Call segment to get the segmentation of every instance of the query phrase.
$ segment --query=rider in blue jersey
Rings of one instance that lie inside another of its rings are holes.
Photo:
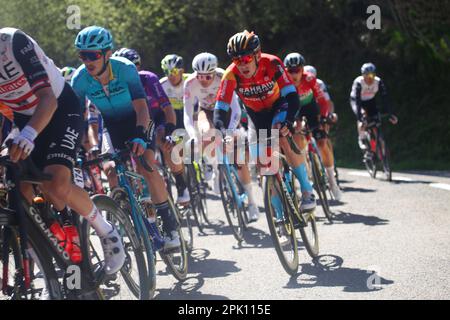
[[[91,26],[80,31],[75,40],[75,45],[79,52],[79,56],[83,63],[77,70],[72,79],[72,86],[82,102],[87,97],[97,108],[100,112],[110,135],[113,146],[118,149],[123,149],[127,141],[132,142],[132,152],[137,156],[143,156],[147,163],[154,163],[154,153],[152,143],[153,137],[151,121],[148,109],[146,95],[143,88],[135,65],[127,59],[120,57],[112,57],[113,38],[108,30],[97,26]],[[138,170],[145,178],[149,186],[158,215],[162,218],[165,241],[164,250],[181,246],[177,230],[178,226],[175,214],[168,208],[168,195],[162,177],[156,169],[151,172],[144,169],[138,160],[137,162]]]

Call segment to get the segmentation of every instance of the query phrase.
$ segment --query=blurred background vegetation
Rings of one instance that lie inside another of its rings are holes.
[[[338,126],[334,129],[335,149],[338,165],[350,167],[362,167],[361,156],[357,146],[355,119],[347,102],[353,79],[360,74],[360,66],[369,60],[377,65],[378,73],[385,81],[399,121],[397,126],[384,125],[392,155],[394,169],[450,169],[450,101],[448,91],[450,87],[450,0],[386,0],[382,1],[330,0],[158,0],[0,0],[0,27],[17,27],[31,35],[60,67],[67,65],[76,66],[80,64],[73,46],[74,39],[79,30],[70,30],[66,23],[71,14],[66,11],[70,5],[80,6],[81,28],[94,24],[108,28],[114,36],[116,48],[125,46],[137,49],[143,58],[144,67],[162,76],[159,62],[166,53],[177,53],[184,57],[188,71],[193,57],[199,52],[208,51],[218,56],[221,67],[226,68],[229,62],[226,55],[227,40],[231,35],[244,29],[253,30],[260,36],[264,52],[275,54],[282,58],[289,52],[297,51],[303,54],[308,62],[318,68],[318,76],[328,84],[340,119]],[[381,9],[381,30],[369,30],[366,25],[368,5],[377,4]]]

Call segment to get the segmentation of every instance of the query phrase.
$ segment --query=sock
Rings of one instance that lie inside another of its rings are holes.
[[[111,224],[102,216],[94,204],[92,211],[85,217],[100,237],[104,237],[108,235],[113,229]]]
[[[277,219],[280,219],[280,221],[283,217],[283,208],[281,200],[279,196],[278,195],[275,195],[271,196],[272,207],[275,209]]]
[[[252,190],[252,183],[249,183],[243,186],[246,192],[247,192],[249,205],[254,205],[256,204]]]
[[[176,230],[177,228],[177,222],[175,216],[174,218],[174,213],[170,212],[169,213],[169,209],[168,202],[166,201],[164,202],[159,204],[155,204],[155,206],[157,213],[161,218],[163,222],[163,230],[166,234],[170,234],[170,232]]]
[[[334,166],[330,166],[325,168],[328,176],[329,182],[330,180],[330,185],[332,186],[336,186],[336,183],[334,173]]]
[[[293,171],[299,182],[302,190],[302,192],[306,192],[311,193],[313,190],[311,182],[309,180],[307,173],[306,167],[304,163],[303,163],[298,166],[299,167],[293,168]]]

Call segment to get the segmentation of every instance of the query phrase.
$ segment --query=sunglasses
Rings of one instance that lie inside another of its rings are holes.
[[[302,67],[296,67],[294,68],[288,68],[288,73],[292,73],[296,74],[302,71]]]
[[[233,58],[232,60],[234,64],[238,65],[243,64],[247,64],[252,62],[254,58],[255,57],[251,54],[252,55],[241,56],[243,57]]]
[[[180,69],[178,68],[173,68],[170,70],[166,70],[164,71],[167,76],[176,76],[180,71]]]
[[[212,79],[213,77],[213,75],[211,74],[197,74],[196,78],[201,81],[208,81]]]
[[[101,51],[80,51],[79,54],[79,58],[83,61],[94,61],[98,60],[103,56],[103,52]]]

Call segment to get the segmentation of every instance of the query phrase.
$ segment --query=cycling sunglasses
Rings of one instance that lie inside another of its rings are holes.
[[[170,70],[166,70],[164,71],[167,76],[176,76],[180,71],[180,69],[178,68],[173,68]]]
[[[94,61],[98,60],[103,56],[103,52],[101,51],[80,51],[79,54],[79,58],[83,61]]]
[[[253,54],[249,54],[251,55],[246,55],[241,57],[233,58],[232,60],[234,64],[238,65],[242,64],[246,64],[251,63],[254,59],[254,58]]]
[[[211,74],[197,74],[196,78],[201,81],[208,81],[212,79],[213,78],[213,74],[209,73]]]
[[[292,68],[288,68],[288,73],[291,73],[296,74],[302,71],[302,67],[294,67]]]

